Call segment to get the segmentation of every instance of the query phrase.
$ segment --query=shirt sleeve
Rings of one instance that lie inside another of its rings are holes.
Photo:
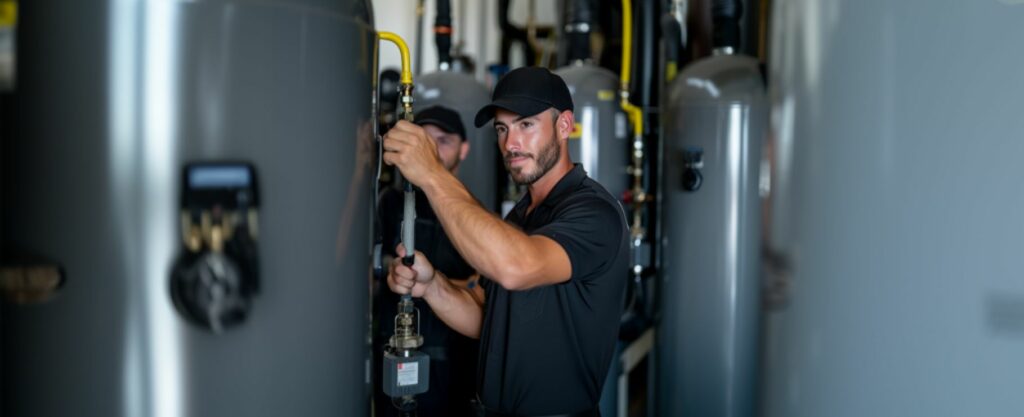
[[[546,236],[561,245],[568,255],[571,264],[572,274],[570,279],[585,282],[599,276],[614,264],[622,247],[626,229],[625,218],[619,205],[596,196],[584,196],[566,202],[554,216],[554,221],[535,230],[530,234]]]
[[[481,275],[477,281],[477,285],[478,285],[486,291],[489,291],[492,287],[494,285],[492,280],[486,277]]]

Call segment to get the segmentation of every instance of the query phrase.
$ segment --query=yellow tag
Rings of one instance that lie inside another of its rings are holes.
[[[0,0],[0,27],[12,27],[16,25],[17,19],[17,3],[10,0]]]
[[[571,139],[577,139],[581,138],[583,133],[582,130],[582,126],[581,124],[577,122],[578,123],[574,123],[574,128],[569,137]]]
[[[677,68],[677,63],[674,61],[669,61],[666,67],[666,73],[665,75],[667,83],[673,81],[677,74],[678,69]]]
[[[598,99],[602,101],[610,101],[614,99],[615,97],[615,92],[612,90],[598,90],[597,95]]]

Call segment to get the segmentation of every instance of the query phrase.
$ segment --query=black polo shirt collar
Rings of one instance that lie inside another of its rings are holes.
[[[539,207],[551,208],[565,196],[570,191],[577,187],[587,178],[587,174],[580,163],[574,163],[572,169],[568,172],[559,180]],[[519,218],[525,218],[527,214],[526,210],[532,203],[532,196],[528,191],[526,194],[513,209]]]

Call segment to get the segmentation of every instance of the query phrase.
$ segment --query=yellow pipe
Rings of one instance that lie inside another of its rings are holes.
[[[622,56],[620,78],[622,91],[628,91],[631,75],[632,45],[632,11],[631,0],[622,0],[623,16],[623,21]]]
[[[395,33],[382,31],[378,33],[379,39],[385,41],[391,42],[399,48],[401,56],[401,73],[399,91],[400,89],[400,98],[402,106],[402,119],[412,122],[413,118],[412,103],[413,78],[412,74],[409,49],[404,40]]]
[[[620,94],[621,98],[620,105],[630,121],[633,127],[634,136],[638,136],[642,135],[643,129],[642,110],[629,102],[629,85],[631,80],[632,44],[632,9],[631,0],[622,0],[623,14],[623,35],[622,56],[620,78]]]
[[[631,78],[632,48],[632,32],[633,28],[631,0],[622,0],[623,16],[623,36],[622,57],[620,79],[620,106],[627,115],[633,128],[633,144],[631,173],[633,178],[632,196],[633,202],[631,233],[634,242],[643,238],[646,233],[642,225],[642,217],[641,213],[643,205],[649,200],[642,186],[642,166],[644,154],[642,144],[643,136],[643,114],[641,109],[629,102],[629,87]]]
[[[382,31],[377,33],[380,40],[391,42],[395,44],[399,48],[401,56],[401,75],[400,84],[412,84],[413,80],[411,66],[409,49],[405,41],[395,33]]]
[[[620,105],[623,110],[632,124],[634,137],[642,135],[643,130],[642,111],[639,107],[630,103],[626,97],[623,97],[621,101]]]

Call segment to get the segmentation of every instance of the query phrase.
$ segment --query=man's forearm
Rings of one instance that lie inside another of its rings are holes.
[[[510,265],[523,266],[525,262],[531,259],[528,236],[481,206],[458,179],[450,175],[437,177],[423,188],[446,233],[461,255],[482,275],[502,284],[505,278],[515,272],[509,270]],[[505,259],[510,254],[519,254],[515,259]]]
[[[435,314],[452,329],[468,337],[479,338],[483,318],[482,306],[467,289],[455,285],[442,273],[435,270],[435,276],[431,285],[422,298],[428,303]]]

